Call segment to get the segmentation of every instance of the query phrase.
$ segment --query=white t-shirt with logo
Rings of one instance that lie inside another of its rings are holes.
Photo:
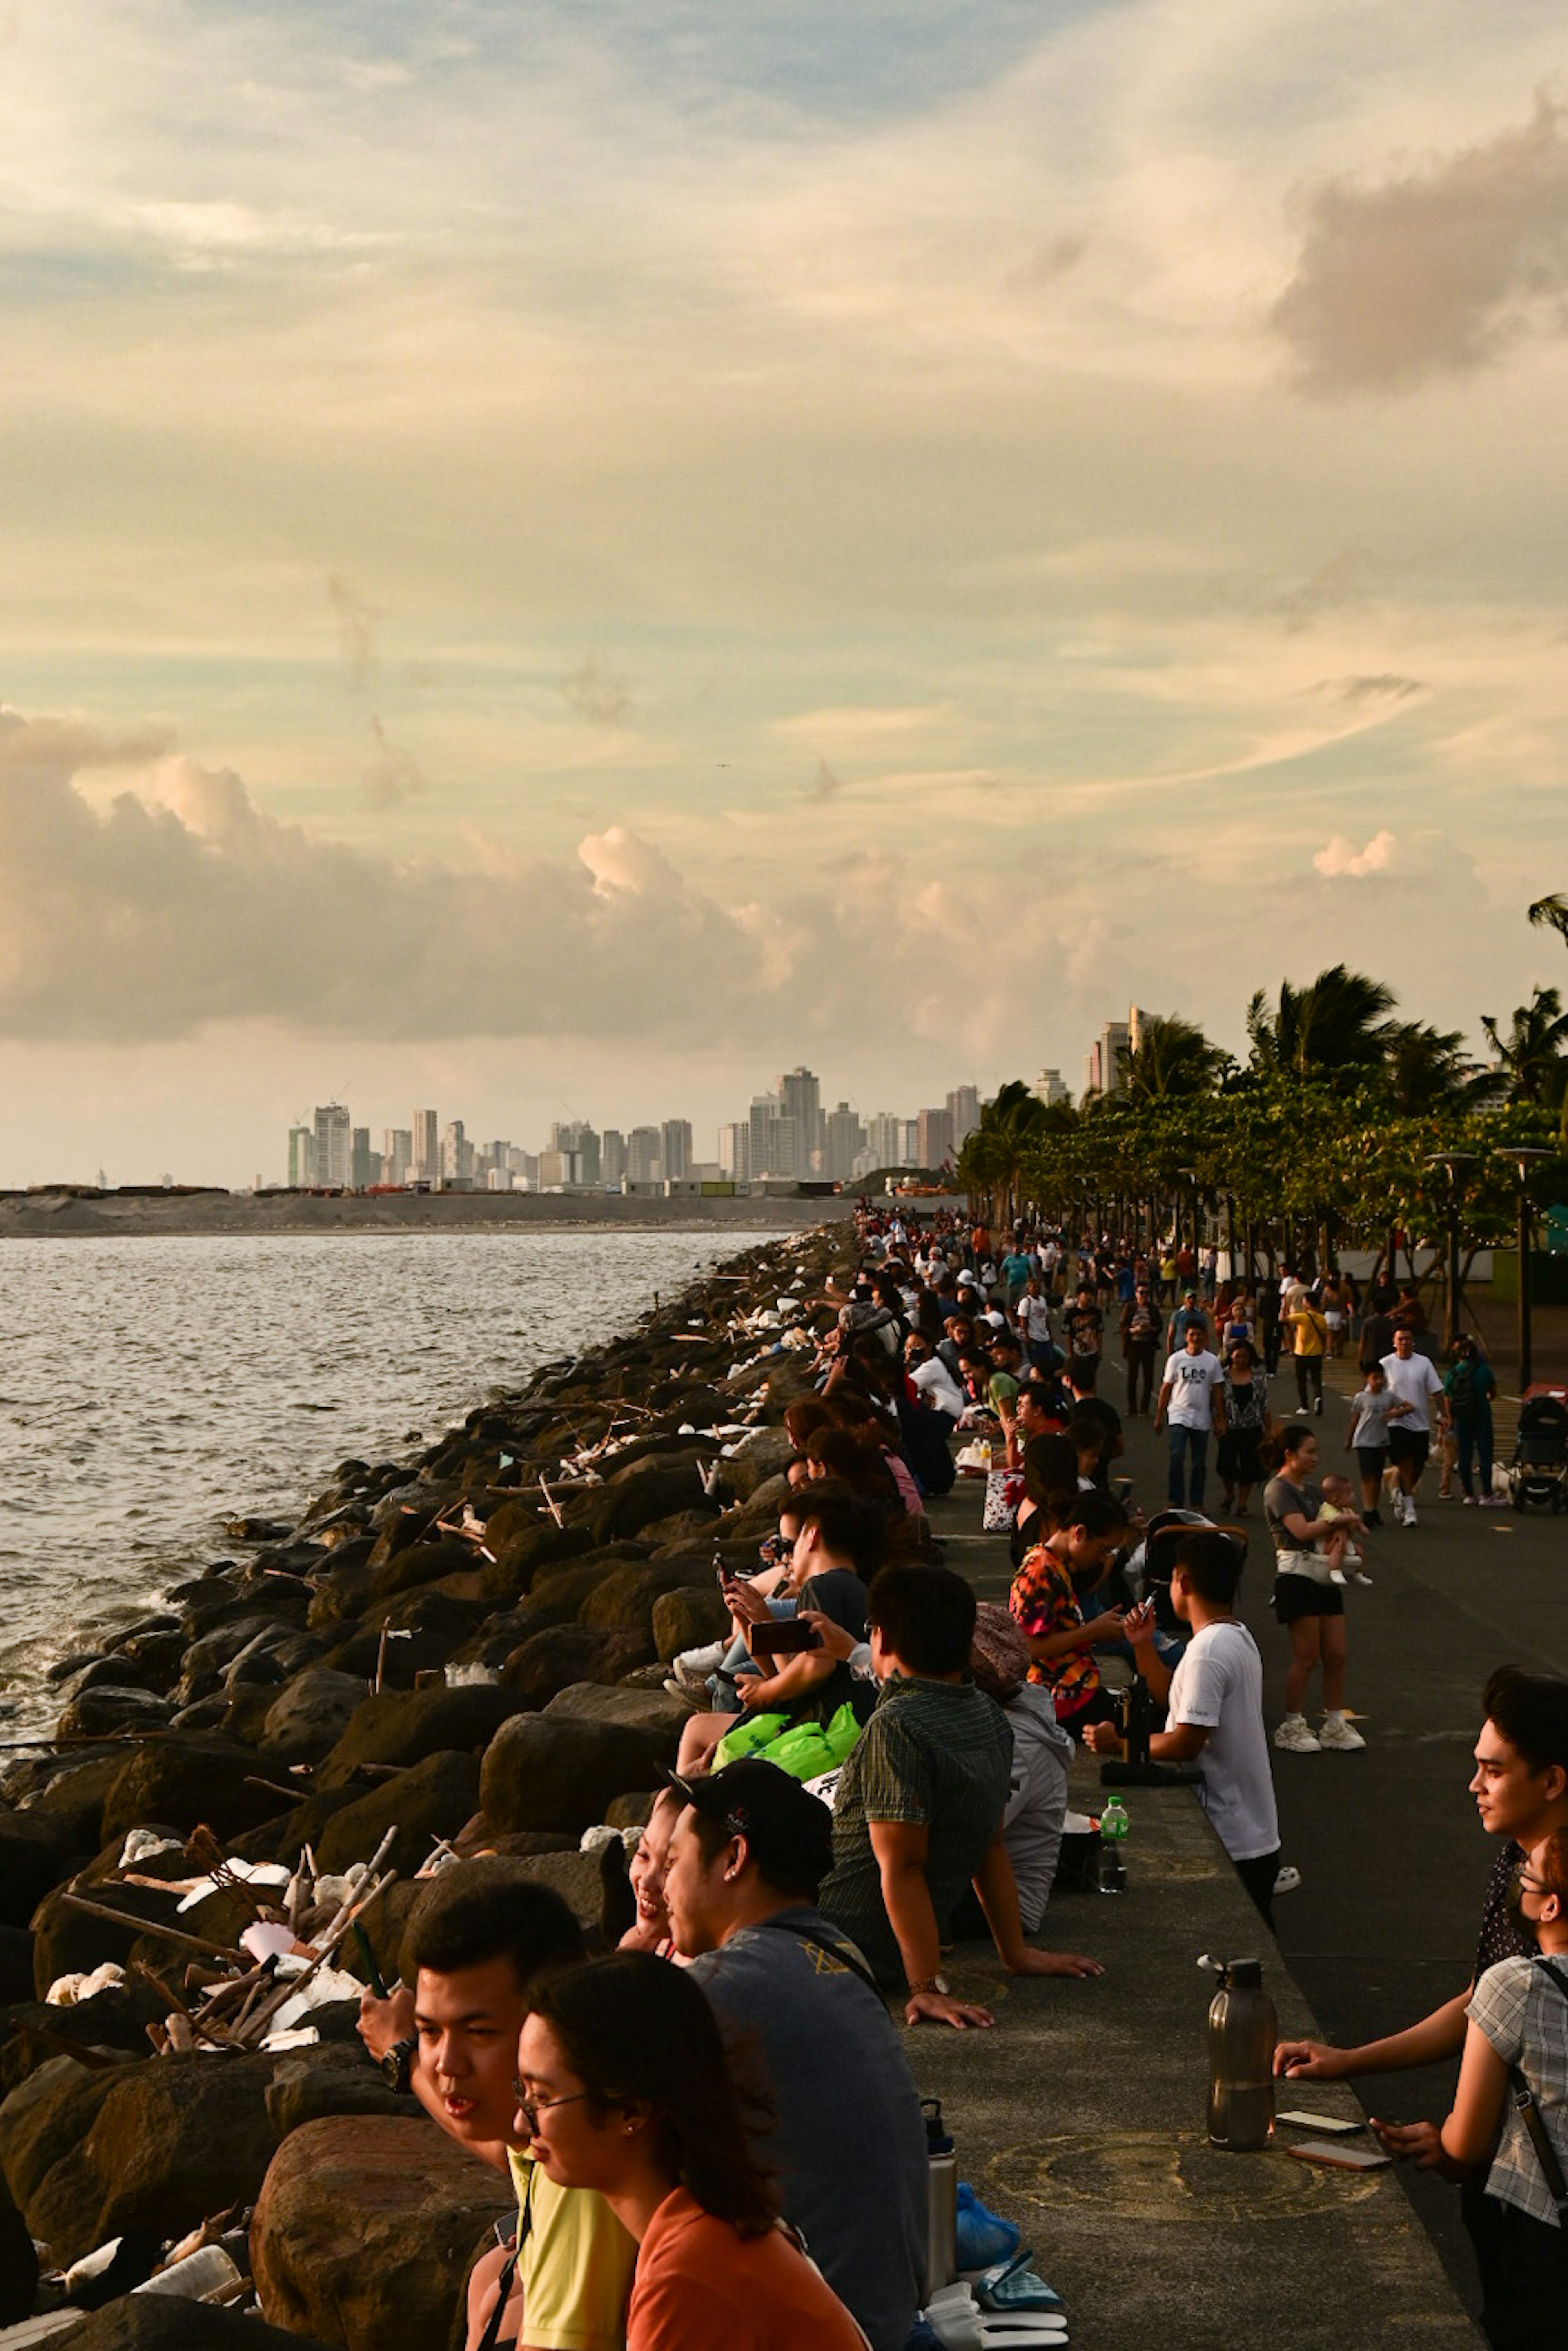
[[[1173,1676],[1167,1700],[1169,1724],[1206,1728],[1210,1733],[1197,1758],[1199,1800],[1228,1854],[1234,1862],[1252,1860],[1278,1850],[1280,1835],[1262,1707],[1262,1669],[1260,1653],[1250,1632],[1238,1622],[1207,1625],[1193,1637]]]
[[[1430,1359],[1416,1352],[1406,1361],[1395,1353],[1384,1357],[1382,1366],[1389,1392],[1413,1407],[1410,1411],[1395,1416],[1389,1425],[1391,1430],[1406,1429],[1423,1434],[1431,1433],[1430,1399],[1443,1393],[1443,1381]]]
[[[1018,1300],[1015,1310],[1018,1320],[1032,1343],[1041,1343],[1051,1337],[1050,1303],[1045,1298],[1032,1296],[1027,1291]]]
[[[1191,1355],[1185,1348],[1167,1358],[1160,1385],[1171,1388],[1166,1415],[1171,1425],[1207,1432],[1213,1427],[1213,1396],[1223,1382],[1224,1372],[1218,1357],[1207,1349]]]
[[[946,1365],[934,1356],[914,1366],[908,1374],[915,1385],[924,1393],[935,1407],[958,1419],[965,1408],[965,1397]]]

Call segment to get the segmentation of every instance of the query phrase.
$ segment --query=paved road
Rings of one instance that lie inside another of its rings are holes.
[[[1568,1518],[1474,1510],[1435,1499],[1436,1470],[1427,1469],[1416,1530],[1386,1530],[1370,1540],[1371,1591],[1350,1587],[1350,1702],[1370,1742],[1362,1755],[1274,1756],[1284,1855],[1302,1869],[1302,1889],[1276,1906],[1279,1939],[1299,1982],[1333,2039],[1358,2043],[1416,2020],[1468,1982],[1482,1891],[1494,1849],[1479,1830],[1467,1789],[1481,1687],[1490,1669],[1504,1660],[1568,1674]],[[1263,1651],[1270,1723],[1281,1713],[1288,1640],[1269,1609],[1272,1566],[1260,1519],[1256,1517],[1241,1608]],[[1452,2192],[1440,2181],[1411,2179],[1415,2202],[1462,2291],[1474,2293],[1469,2250]],[[1368,2082],[1361,2094],[1374,2110],[1400,2120],[1446,2111],[1449,2068]],[[1164,1443],[1141,1420],[1130,1423],[1125,1462],[1145,1508],[1158,1507],[1165,1495]],[[1322,1427],[1324,1459],[1340,1460],[1354,1366],[1332,1365]],[[1120,1367],[1107,1358],[1103,1391],[1121,1408]],[[1277,1409],[1293,1400],[1293,1382],[1283,1375],[1274,1387]]]

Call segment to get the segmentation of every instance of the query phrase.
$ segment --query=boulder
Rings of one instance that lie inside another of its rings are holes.
[[[18,2322],[30,2314],[38,2275],[37,2259],[31,2236],[19,2210],[4,2184],[0,2182],[0,2327]]]
[[[0,2102],[0,2160],[8,2193],[24,2210],[55,2164],[65,2158],[90,2127],[117,2074],[114,2067],[91,2068],[64,2054],[47,2058]]]
[[[380,1627],[362,1625],[351,1631],[323,1660],[336,1672],[357,1677],[362,1698],[372,1688],[379,1675],[382,1693],[408,1692],[416,1687],[420,1676],[442,1671],[453,1653],[454,1643],[436,1633],[411,1631],[382,1642]]]
[[[324,2344],[262,2324],[252,2314],[168,2294],[131,2294],[121,2295],[93,2314],[80,2329],[57,2338],[71,2351],[328,2351]]]
[[[447,1687],[444,1684],[408,1693],[386,1693],[362,1699],[349,1725],[314,1777],[318,1790],[341,1785],[360,1763],[379,1762],[406,1767],[441,1750],[476,1750],[485,1747],[501,1723],[528,1704],[519,1693],[493,1685]]]
[[[404,1547],[375,1570],[371,1586],[373,1596],[385,1599],[416,1585],[426,1585],[454,1573],[468,1573],[482,1564],[473,1544],[453,1536],[444,1536],[434,1541],[423,1541]]]
[[[223,1843],[276,1813],[278,1801],[270,1792],[247,1784],[256,1772],[257,1759],[254,1751],[225,1739],[179,1734],[141,1745],[121,1767],[103,1807],[102,1837],[106,1844],[137,1825],[158,1823],[186,1834],[204,1822]]]
[[[143,1688],[100,1683],[77,1691],[59,1716],[56,1736],[62,1740],[99,1737],[121,1731],[162,1728],[174,1711],[169,1700]]]
[[[0,2006],[30,2000],[34,1992],[33,1957],[34,1938],[28,1929],[0,1924]]]
[[[434,1635],[445,1641],[449,1651],[471,1635],[492,1612],[494,1604],[479,1595],[477,1574],[466,1573],[462,1576],[449,1576],[441,1583],[416,1588],[370,1612],[366,1630],[386,1628]]]
[[[550,1700],[545,1711],[549,1719],[566,1719],[601,1725],[621,1727],[665,1736],[676,1742],[690,1711],[688,1704],[659,1688],[608,1687],[587,1682],[569,1686]]]
[[[739,1500],[747,1500],[762,1483],[783,1473],[796,1448],[782,1426],[760,1427],[738,1442],[725,1464],[724,1478],[726,1485]]]
[[[706,1498],[695,1463],[707,1455],[694,1452],[678,1456],[649,1455],[615,1472],[593,1496],[582,1518],[597,1544],[636,1535],[645,1527],[676,1511],[700,1507]]]
[[[126,1760],[123,1747],[111,1747],[80,1755],[52,1759],[42,1782],[27,1798],[26,1809],[28,1817],[47,1818],[62,1827],[74,1848],[87,1852],[97,1851],[104,1842],[102,1821],[104,1806]]]
[[[454,1838],[473,1813],[479,1801],[480,1766],[472,1753],[445,1750],[428,1755],[416,1764],[380,1782],[376,1787],[333,1814],[316,1849],[322,1866],[339,1872],[353,1862],[369,1862],[387,1830],[395,1826],[398,1834],[384,1862],[402,1876],[413,1875],[429,1857],[436,1837]]]
[[[715,1579],[702,1584],[685,1584],[660,1594],[652,1609],[652,1631],[658,1659],[666,1663],[686,1649],[703,1646],[727,1636],[730,1627],[729,1614]]]
[[[549,1564],[561,1564],[580,1556],[591,1547],[592,1539],[582,1526],[558,1527],[548,1512],[541,1520],[538,1502],[521,1496],[517,1501],[503,1504],[486,1524],[486,1548],[493,1556],[481,1563],[481,1590],[490,1599],[514,1599],[531,1589],[540,1569]]]
[[[715,1523],[718,1515],[718,1504],[710,1502],[706,1509],[694,1509],[676,1512],[666,1518],[652,1522],[642,1531],[643,1539],[653,1547],[655,1558],[660,1552],[675,1546],[688,1548],[703,1538]]]
[[[152,1620],[142,1627],[134,1629],[117,1643],[112,1653],[135,1669],[132,1677],[140,1683],[162,1692],[170,1689],[182,1668],[185,1642],[176,1618]]]
[[[35,1986],[40,2001],[57,1978],[67,1973],[90,1970],[108,1959],[127,1966],[141,1929],[122,1928],[79,1910],[67,1898],[69,1888],[63,1886],[47,1894],[33,1914]],[[174,1923],[174,1902],[152,1888],[119,1886],[80,1889],[90,1899],[103,1898],[107,1906],[149,1923]],[[181,1928],[190,1928],[189,1917],[179,1921]],[[164,1946],[162,1956],[166,1959],[172,1947]]]
[[[664,1593],[692,1583],[690,1565],[679,1560],[663,1562],[643,1562],[627,1563],[604,1577],[584,1601],[580,1611],[580,1623],[604,1631],[636,1634],[653,1649],[654,1642],[653,1617],[654,1604]]]
[[[8,1928],[25,1930],[42,1898],[88,1856],[74,1842],[70,1823],[34,1811],[0,1814],[0,1923]]]
[[[600,1631],[584,1625],[566,1625],[534,1633],[509,1654],[501,1668],[502,1684],[521,1693],[531,1704],[542,1708],[559,1689],[580,1680],[611,1683],[651,1660],[649,1646],[636,1635]]]
[[[162,1694],[167,1684],[155,1684],[147,1671],[131,1659],[119,1653],[111,1653],[89,1660],[65,1680],[59,1694],[68,1705],[88,1690],[102,1687],[136,1689]]]
[[[449,2338],[471,2255],[497,2218],[516,2208],[508,2181],[433,2128],[427,2118],[357,2117],[316,2119],[290,2134],[272,2160],[251,2225],[251,2259],[264,2317],[292,2334],[314,2334],[353,2351],[387,2351],[390,2346],[442,2346]]]
[[[603,1865],[599,1853],[586,1854],[575,1848],[541,1854],[517,1855],[509,1839],[506,1846],[518,1876],[546,1886],[562,1896],[586,1928],[599,1928],[604,1902]]]
[[[727,1542],[748,1537],[754,1541],[776,1532],[779,1515],[789,1500],[790,1489],[781,1474],[760,1482],[747,1499],[729,1510],[715,1524],[721,1539]]]
[[[276,2144],[264,2097],[278,2059],[257,2052],[238,2056],[178,2055],[114,2069],[88,2128],[20,2200],[33,2234],[49,2244],[57,2259],[68,2263],[114,2235],[140,2227],[162,2237],[182,2235],[209,2213],[257,2196]]]
[[[268,1756],[284,1761],[318,1761],[328,1753],[345,1731],[366,1694],[364,1678],[318,1664],[295,1676],[269,1706],[263,1723],[261,1747]]]
[[[497,1835],[527,1829],[573,1834],[601,1819],[610,1799],[623,1791],[654,1784],[675,1754],[676,1736],[664,1730],[611,1721],[587,1720],[549,1712],[517,1715],[497,1731],[484,1757],[480,1798],[487,1823]]]
[[[372,1602],[377,1570],[369,1560],[356,1560],[346,1563],[334,1562],[312,1578],[312,1596],[308,1608],[307,1624],[309,1630],[329,1633],[357,1621]]]
[[[391,2088],[357,2041],[354,2045],[327,2045],[298,2056],[284,2058],[277,2065],[264,2099],[275,2136],[279,2142],[302,2126],[330,2116],[382,2115],[407,2117],[411,2111],[408,2099]]]

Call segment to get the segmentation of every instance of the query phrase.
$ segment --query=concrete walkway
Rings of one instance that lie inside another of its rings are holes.
[[[1375,1996],[1394,2023],[1416,2013],[1410,1932],[1388,1916],[1398,1883],[1427,1898],[1426,1867],[1398,1827],[1409,1803],[1379,1776],[1399,1752],[1428,1792],[1421,1815],[1469,1857],[1441,1949],[1415,1938],[1443,1992],[1466,1980],[1459,1921],[1471,1926],[1489,1854],[1467,1812],[1455,1741],[1395,1743],[1385,1736],[1375,1757],[1279,1758],[1302,1771],[1278,1774],[1287,1845],[1315,1889],[1278,1905],[1288,1949],[1271,1943],[1190,1792],[1131,1790],[1127,1896],[1059,1895],[1038,1940],[1103,1959],[1103,1980],[1009,1981],[988,1946],[962,1945],[948,1967],[956,1987],[995,2008],[995,2031],[957,2034],[922,2027],[908,2044],[922,2091],[940,2095],[958,2144],[960,2174],[1024,2230],[1039,2268],[1064,2295],[1076,2344],[1229,2351],[1239,2344],[1311,2351],[1396,2342],[1411,2351],[1472,2351],[1481,2342],[1394,2170],[1357,2176],[1303,2164],[1285,2152],[1291,2131],[1259,2156],[1223,2156],[1207,2145],[1205,2020],[1212,1980],[1197,1968],[1200,1953],[1260,1954],[1284,2032],[1339,2032]],[[932,1513],[950,1558],[987,1597],[1004,1597],[1010,1569],[1004,1542],[979,1536],[980,1487],[964,1483]],[[1478,1666],[1473,1636],[1454,1652],[1440,1709],[1471,1737]],[[1163,1448],[1134,1422],[1124,1464],[1151,1510],[1164,1499]],[[1270,1576],[1259,1552],[1246,1609],[1276,1682],[1285,1642],[1267,1613]],[[1361,2111],[1348,2087],[1331,2085],[1283,2102],[1348,2117]],[[1098,1811],[1098,1766],[1079,1761],[1071,1802]],[[1402,1614],[1406,1603],[1391,1580],[1361,1598]],[[1301,1984],[1309,1975],[1340,1996],[1321,2014]],[[1483,1552],[1500,1513],[1486,1513],[1469,1541]],[[1348,1979],[1370,1967],[1377,1989],[1353,1993]],[[1107,1364],[1106,1395],[1120,1408],[1119,1374]],[[1424,1529],[1416,1530],[1404,1573],[1416,1568]],[[1300,1948],[1312,1964],[1298,1975],[1288,1955]],[[1531,1535],[1509,1559],[1534,1553]]]

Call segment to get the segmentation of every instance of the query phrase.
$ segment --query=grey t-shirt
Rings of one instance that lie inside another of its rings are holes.
[[[1278,1554],[1292,1561],[1315,1552],[1315,1545],[1299,1540],[1282,1523],[1287,1517],[1298,1515],[1310,1522],[1316,1520],[1322,1500],[1320,1488],[1313,1484],[1298,1486],[1279,1476],[1266,1484],[1263,1499],[1264,1515]]]
[[[691,1965],[727,2033],[743,2049],[748,2038],[767,2074],[779,2119],[758,2150],[778,2170],[784,2215],[800,2232],[828,2282],[864,2329],[874,2351],[903,2351],[923,2296],[927,2247],[928,2157],[919,2096],[901,2043],[883,2003],[836,1952],[847,1940],[814,1909],[801,1905],[777,1915],[784,1923],[743,1928]]]

